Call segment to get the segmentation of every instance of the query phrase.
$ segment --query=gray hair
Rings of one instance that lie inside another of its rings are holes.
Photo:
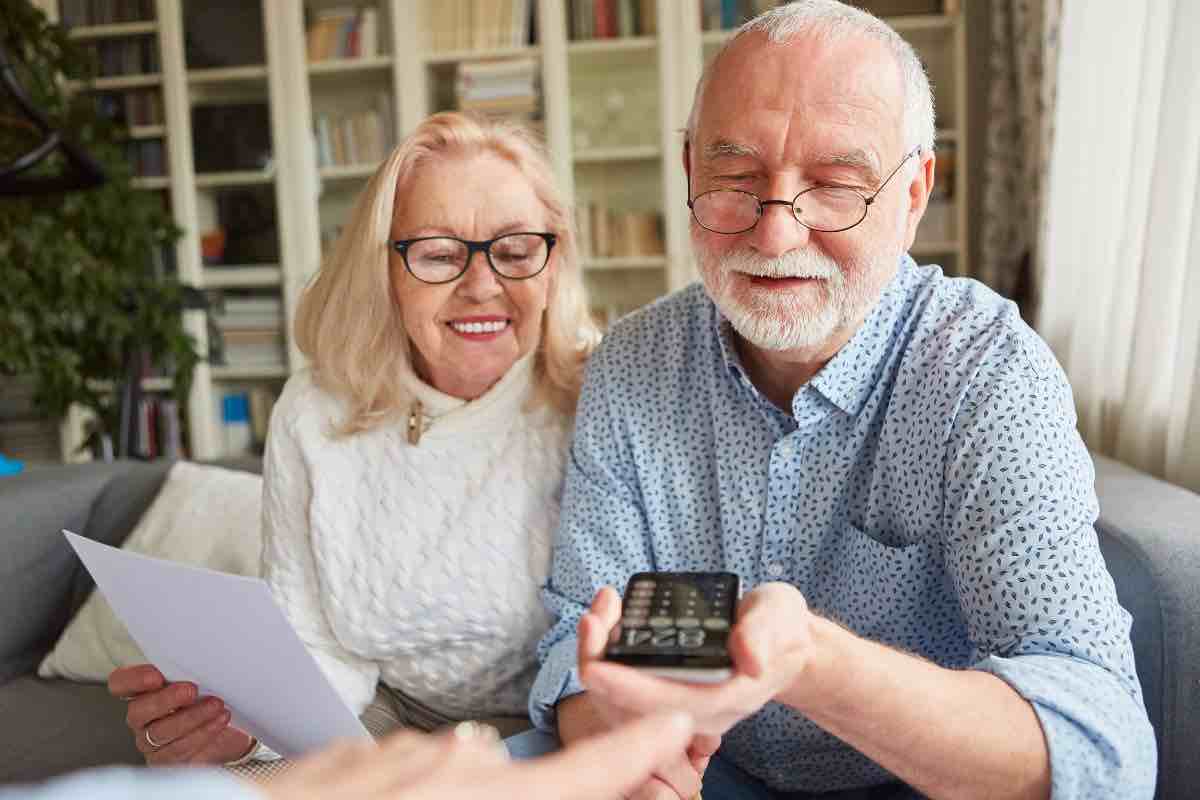
[[[902,74],[905,92],[904,125],[905,150],[920,145],[923,151],[932,152],[935,140],[935,121],[933,93],[925,70],[913,47],[886,23],[869,13],[835,0],[795,0],[755,17],[741,26],[706,66],[697,85],[686,131],[688,141],[693,141],[705,88],[718,61],[738,37],[753,31],[763,31],[772,43],[784,43],[803,33],[810,33],[829,41],[838,41],[857,35],[874,38],[887,46]]]

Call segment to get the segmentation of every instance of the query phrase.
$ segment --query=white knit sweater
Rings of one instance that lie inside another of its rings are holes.
[[[454,719],[525,713],[528,692],[536,671],[535,645],[551,622],[538,593],[548,573],[553,532],[557,525],[570,422],[544,405],[530,413],[523,409],[533,390],[532,357],[526,357],[483,397],[469,403],[444,395],[410,375],[407,389],[423,402],[428,427],[417,445],[408,444],[405,421],[348,437],[334,438],[331,427],[345,417],[344,402],[317,386],[307,370],[290,378],[273,412],[264,467],[264,575],[278,602],[337,690],[357,715],[370,703],[378,680]]]

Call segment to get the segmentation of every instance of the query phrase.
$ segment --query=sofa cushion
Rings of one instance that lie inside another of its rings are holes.
[[[260,528],[262,481],[258,475],[180,461],[173,466],[157,496],[123,544],[124,549],[144,555],[240,575],[258,575],[261,550]],[[42,662],[37,673],[42,677],[62,677],[84,682],[105,682],[110,672],[120,666],[144,662],[144,657],[100,592],[93,592],[72,620],[50,654]]]
[[[125,704],[109,696],[104,687],[75,684],[67,681],[47,681],[24,675],[0,687],[0,753],[0,783],[37,781],[84,767],[111,764],[144,764],[125,725]]]
[[[123,462],[116,464],[90,464],[30,470],[26,473],[0,479],[0,578],[0,684],[32,670],[59,635],[73,612],[72,599],[82,568],[60,531],[64,527],[109,544],[120,544],[132,527],[132,522],[123,530],[104,521],[120,507],[122,515],[140,516],[165,475],[168,465]],[[109,501],[104,492],[113,484],[148,487],[149,498],[134,492],[115,493]],[[111,502],[113,513],[106,510]]]

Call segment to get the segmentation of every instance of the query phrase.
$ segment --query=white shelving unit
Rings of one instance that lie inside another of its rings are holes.
[[[680,164],[681,136],[702,66],[731,32],[701,30],[700,4],[694,0],[656,0],[657,34],[577,41],[569,39],[569,0],[533,0],[538,41],[530,46],[431,52],[428,29],[440,0],[364,0],[360,5],[377,9],[378,44],[371,56],[308,62],[305,14],[347,7],[343,0],[246,0],[262,17],[264,63],[190,69],[185,60],[185,6],[202,0],[155,0],[156,20],[76,29],[71,36],[85,40],[134,35],[157,37],[162,70],[156,75],[105,78],[105,87],[162,87],[165,116],[163,124],[131,129],[131,138],[166,138],[169,177],[140,179],[146,190],[168,191],[175,221],[185,232],[177,246],[176,265],[182,281],[208,290],[272,292],[283,298],[286,362],[268,367],[234,367],[203,364],[196,371],[188,407],[189,450],[194,459],[223,455],[221,423],[216,409],[226,388],[281,382],[304,363],[289,336],[300,291],[321,264],[322,240],[346,220],[355,198],[375,169],[376,162],[320,165],[314,136],[317,114],[347,114],[375,107],[385,116],[391,144],[429,114],[446,107],[447,87],[460,63],[530,57],[539,63],[542,129],[557,178],[577,204],[598,203],[615,210],[660,213],[663,254],[584,258],[582,266],[597,309],[605,320],[696,279],[689,248],[686,185]],[[931,71],[939,112],[939,145],[953,145],[956,163],[951,217],[942,236],[920,237],[912,252],[921,259],[941,260],[950,272],[965,271],[968,247],[965,20],[958,14],[897,17],[888,20],[914,44]],[[272,164],[261,170],[197,174],[193,158],[192,108],[201,103],[266,102],[270,112]],[[211,226],[214,193],[256,187],[274,189],[278,258],[268,263],[216,266],[202,263],[200,234]],[[191,313],[186,326],[204,351],[209,345],[203,314]],[[49,11],[55,0],[38,0]]]

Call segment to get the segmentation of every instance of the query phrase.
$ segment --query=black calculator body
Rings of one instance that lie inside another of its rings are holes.
[[[646,670],[661,676],[690,682],[713,683],[729,679],[734,671],[727,644],[740,592],[740,578],[731,572],[646,572],[636,574],[629,580],[623,600],[621,623],[613,630],[605,654],[607,660]]]

